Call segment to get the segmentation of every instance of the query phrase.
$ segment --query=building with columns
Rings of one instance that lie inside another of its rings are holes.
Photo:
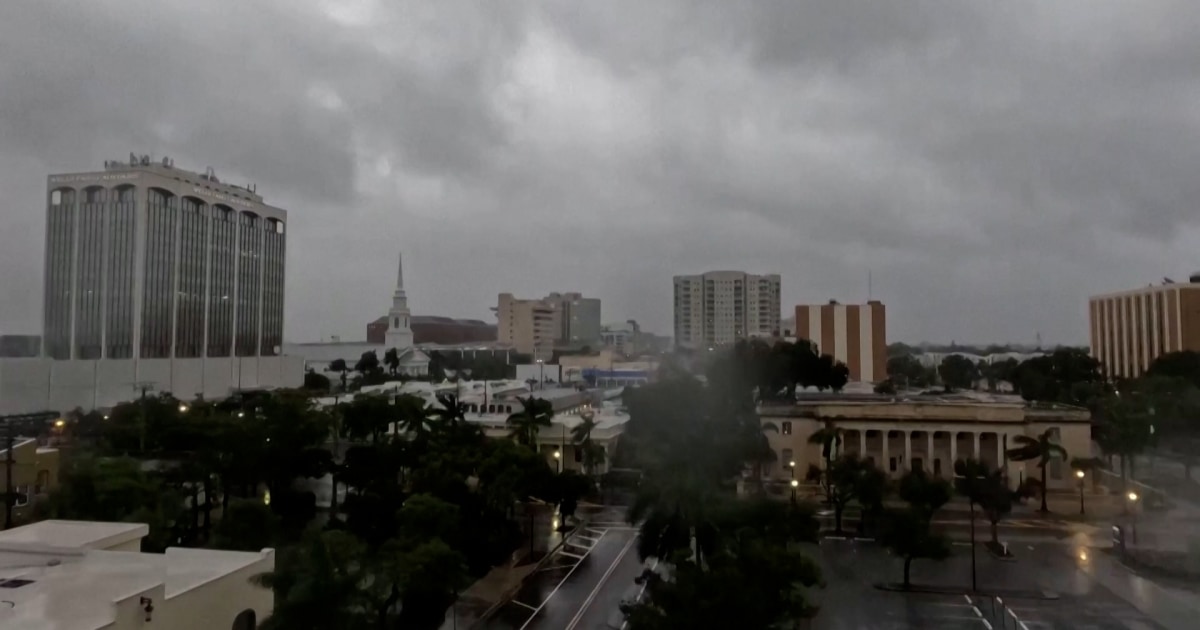
[[[1076,482],[1067,466],[1070,457],[1091,457],[1090,411],[1065,405],[1029,404],[1015,396],[955,395],[904,398],[879,395],[844,396],[828,395],[806,396],[794,405],[770,405],[759,410],[762,421],[773,423],[779,430],[766,433],[777,460],[764,471],[767,478],[790,479],[789,461],[796,461],[796,476],[804,475],[810,464],[824,467],[820,444],[810,444],[807,440],[829,422],[843,433],[839,454],[854,454],[872,461],[895,479],[910,470],[923,469],[934,476],[953,478],[953,461],[974,458],[1004,470],[1014,488],[1022,479],[1041,476],[1035,462],[1010,462],[1004,451],[1017,445],[1012,438],[1018,435],[1035,437],[1050,429],[1068,453],[1067,462],[1057,458],[1048,465],[1047,475],[1049,488],[1074,488]]]

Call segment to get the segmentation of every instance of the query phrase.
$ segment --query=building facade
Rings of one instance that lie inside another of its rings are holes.
[[[129,161],[106,161],[102,171],[51,175],[48,179],[42,350],[39,357],[0,359],[0,412],[16,412],[106,407],[133,398],[140,389],[170,393],[182,399],[225,396],[239,388],[297,387],[303,382],[302,361],[281,355],[282,347],[287,213],[266,204],[254,189],[220,183],[211,168],[203,175],[176,168],[168,158],[158,162],[131,155]]]
[[[1013,488],[1025,478],[1041,476],[1036,461],[1020,462],[1009,460],[1004,451],[1015,446],[1014,435],[1035,437],[1050,429],[1055,441],[1067,450],[1067,458],[1055,457],[1047,466],[1048,484],[1051,489],[1077,489],[1077,481],[1069,468],[1070,457],[1091,457],[1091,414],[1085,409],[1059,405],[1030,405],[1014,396],[981,401],[952,395],[911,400],[869,395],[856,397],[819,397],[788,405],[767,405],[760,410],[761,421],[774,423],[779,432],[765,432],[777,458],[766,470],[766,476],[787,481],[793,473],[788,464],[796,462],[795,475],[801,478],[812,464],[823,468],[822,445],[809,443],[808,439],[828,422],[841,432],[842,441],[838,454],[853,454],[872,461],[894,479],[911,470],[921,469],[935,476],[951,480],[955,461],[972,457],[1004,472]]]
[[[777,335],[780,331],[780,278],[778,274],[756,275],[738,271],[715,271],[697,275],[674,276],[674,334],[676,346],[689,349],[711,348],[754,336]]]
[[[175,168],[169,159],[152,163],[147,156],[131,156],[130,162],[107,161],[103,171],[52,175],[48,178],[43,349],[46,357],[54,359],[145,359],[276,356],[282,346],[287,212],[269,205],[252,189],[221,183],[211,169],[203,175]]]
[[[596,298],[585,298],[579,293],[552,293],[543,299],[558,311],[557,321],[558,325],[556,345],[562,348],[576,348],[598,344],[601,337],[601,301]]]
[[[0,358],[28,358],[41,356],[41,337],[38,335],[0,335]]]
[[[1134,290],[1095,296],[1089,299],[1090,345],[1092,356],[1102,364],[1105,375],[1109,378],[1135,378],[1148,368],[1155,358],[1165,353],[1188,350],[1200,352],[1200,274],[1194,274],[1188,283],[1168,282]]]
[[[886,379],[887,346],[886,337],[886,308],[881,302],[872,300],[865,304],[841,304],[834,301],[821,305],[796,305],[795,310],[795,336],[815,342],[820,353],[832,355],[835,359],[846,364],[850,372],[850,381],[874,383]]]
[[[558,341],[562,328],[560,311],[554,304],[545,300],[531,300],[515,298],[511,293],[500,293],[495,311],[497,318],[497,342],[510,346],[519,353],[528,354],[543,360],[549,360]]]

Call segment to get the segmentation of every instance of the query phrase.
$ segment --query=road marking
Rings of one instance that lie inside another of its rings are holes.
[[[1021,620],[1017,616],[1015,612],[1011,608],[1007,608],[1008,613],[1019,626],[1023,630],[1029,630],[1028,626]]]
[[[564,550],[560,550],[557,555],[561,555],[578,560],[582,560],[585,556],[571,553]]]
[[[539,612],[546,604],[557,592],[566,581],[582,563],[582,556],[579,562],[572,566],[565,576],[561,579],[551,591],[533,611],[529,618],[518,630],[525,630],[528,626],[536,617]],[[588,556],[595,547],[588,549],[583,557]],[[564,553],[560,549],[557,553]]]
[[[567,625],[564,630],[573,630],[580,621],[600,590],[636,541],[638,537],[631,537],[601,578],[580,607],[576,614]]]
[[[976,619],[983,623],[987,630],[992,630],[992,625],[982,614],[982,613],[978,607],[968,595],[964,594],[964,598],[973,611],[976,615]]]
[[[526,608],[532,610],[538,610],[533,606],[525,603],[514,599],[510,602]]]
[[[581,534],[577,534],[572,538],[587,540],[595,542],[600,538],[593,536],[586,536]]]

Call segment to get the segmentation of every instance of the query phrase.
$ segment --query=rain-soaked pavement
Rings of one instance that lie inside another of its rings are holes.
[[[525,584],[513,600],[504,606],[482,627],[490,629],[523,630],[620,630],[622,621],[618,605],[625,598],[636,597],[641,590],[632,580],[642,573],[643,564],[636,555],[636,530],[622,521],[623,511],[607,508],[589,513],[589,526],[575,534]]]

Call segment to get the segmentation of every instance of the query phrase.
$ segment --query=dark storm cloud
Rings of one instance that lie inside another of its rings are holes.
[[[5,199],[0,252],[6,295],[40,292],[43,181],[49,170],[83,170],[132,150],[173,155],[181,166],[215,166],[228,180],[257,182],[268,201],[290,209],[288,337],[362,336],[362,324],[387,308],[396,250],[403,248],[416,312],[485,318],[499,290],[537,296],[551,290],[581,290],[604,299],[605,320],[639,319],[654,330],[670,332],[670,275],[725,267],[783,274],[785,302],[864,299],[870,272],[873,296],[888,301],[891,338],[917,339],[1083,341],[1085,297],[1200,268],[1196,258],[1200,99],[1200,6],[1193,2],[1089,0],[988,2],[833,0],[810,2],[386,2],[378,0],[275,2],[19,2],[0,7],[0,183]],[[38,305],[8,300],[0,312],[4,326],[37,330]]]

